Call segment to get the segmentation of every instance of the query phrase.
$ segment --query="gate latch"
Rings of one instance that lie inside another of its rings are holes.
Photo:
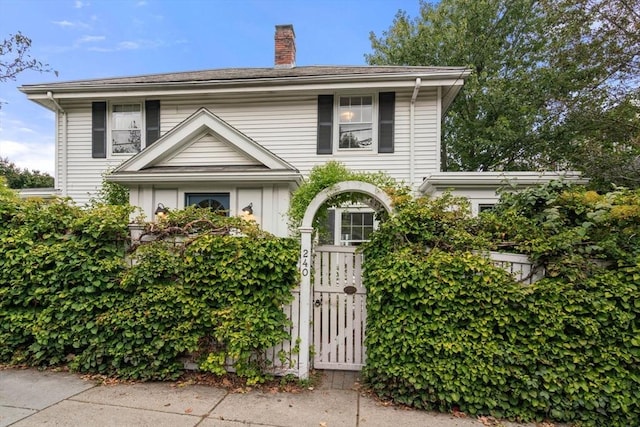
[[[315,307],[320,307],[322,305],[322,301],[320,299],[316,299],[314,303]]]

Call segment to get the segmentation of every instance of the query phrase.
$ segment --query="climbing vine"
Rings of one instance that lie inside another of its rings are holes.
[[[324,189],[329,188],[342,181],[360,181],[372,184],[387,192],[397,204],[408,198],[410,190],[407,186],[398,183],[391,177],[381,172],[374,173],[366,172],[355,172],[348,169],[341,163],[334,161],[330,161],[322,165],[317,166],[312,169],[308,178],[293,194],[288,212],[290,230],[296,230],[300,225],[306,210],[313,198]],[[327,208],[333,206],[339,206],[344,203],[357,203],[362,201],[364,196],[357,193],[345,193],[333,197],[320,208],[314,220],[314,227],[317,229],[321,228],[326,217]]]
[[[94,372],[132,379],[174,379],[182,372],[184,358],[190,358],[201,364],[202,369],[222,374],[230,365],[249,382],[262,381],[271,361],[264,359],[265,350],[282,342],[287,336],[289,322],[282,309],[292,298],[291,290],[297,283],[298,243],[291,239],[277,238],[259,229],[255,224],[196,208],[172,211],[164,221],[146,224],[141,243],[128,241],[128,223],[132,208],[98,203],[84,210],[61,198],[48,202],[34,200],[22,201],[0,187],[0,301],[0,362],[39,365],[67,364],[79,372]]]
[[[640,237],[640,192],[620,189],[604,195],[558,182],[517,193],[505,194],[495,210],[471,219],[463,202],[447,194],[439,199],[418,199],[403,205],[365,247],[365,283],[367,287],[367,362],[364,375],[372,389],[385,398],[416,407],[506,417],[519,420],[552,420],[590,426],[640,426]],[[546,272],[546,278],[526,287],[480,254],[487,250],[515,250],[529,254]]]

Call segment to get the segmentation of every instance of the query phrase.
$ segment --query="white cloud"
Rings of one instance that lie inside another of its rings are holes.
[[[26,142],[21,142],[10,140],[0,140],[0,157],[8,159],[19,167],[31,170],[37,170],[53,175],[55,170],[54,163],[54,157],[55,151],[53,142],[47,144]]]
[[[86,35],[75,41],[76,45],[84,43],[90,43],[102,41],[106,40],[106,36],[94,36]]]
[[[178,43],[184,43],[184,40],[179,40],[173,43],[169,44],[159,40],[151,40],[141,39],[139,40],[130,40],[119,42],[116,46],[112,47],[91,46],[87,48],[91,51],[102,52],[111,52],[118,51],[133,50],[152,49],[164,46],[169,46]]]
[[[134,50],[138,49],[142,46],[139,42],[133,41],[123,41],[125,42],[120,42],[118,45],[118,50]]]
[[[61,27],[74,27],[75,25],[75,24],[71,22],[66,20],[61,20],[63,21],[52,21],[52,23]]]
[[[145,6],[149,3],[145,0],[141,0],[142,1],[138,1],[136,4],[137,7]]]
[[[88,24],[83,22],[78,21],[74,22],[66,20],[62,20],[60,21],[51,21],[53,24],[63,28],[68,28],[87,29],[92,27]]]
[[[76,0],[74,6],[76,8],[82,8],[89,5],[89,2],[84,2],[80,0]]]

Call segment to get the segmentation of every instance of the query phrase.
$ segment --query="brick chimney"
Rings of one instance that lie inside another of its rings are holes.
[[[293,25],[289,24],[287,25],[276,25],[275,40],[275,68],[291,68],[295,67],[296,48],[295,43],[295,34],[293,29]]]

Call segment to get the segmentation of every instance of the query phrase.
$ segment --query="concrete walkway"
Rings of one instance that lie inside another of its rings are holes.
[[[34,426],[170,426],[233,427],[248,426],[304,426],[327,427],[349,426],[440,427],[478,427],[483,425],[479,420],[471,418],[456,418],[449,415],[402,409],[383,405],[353,389],[356,373],[328,372],[322,384],[316,390],[297,393],[271,393],[256,391],[245,393],[234,393],[222,388],[198,385],[179,386],[174,383],[151,383],[100,385],[82,379],[77,375],[67,373],[31,370],[7,369],[0,371],[0,427],[11,426],[21,427]],[[494,426],[519,426],[505,422]]]

